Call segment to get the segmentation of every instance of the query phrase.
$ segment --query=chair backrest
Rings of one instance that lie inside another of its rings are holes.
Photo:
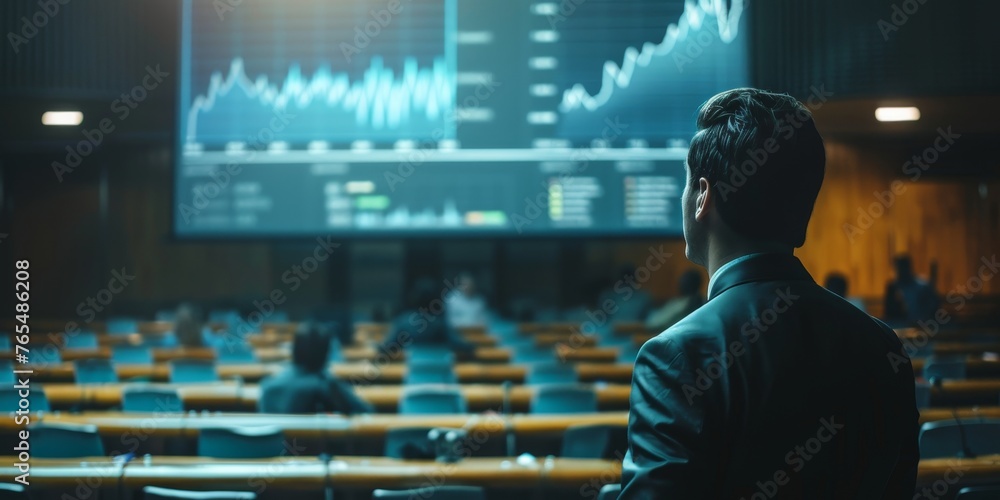
[[[64,335],[64,348],[71,349],[95,349],[99,347],[98,337],[94,331],[83,330],[70,334]]]
[[[555,362],[544,362],[531,365],[527,374],[526,383],[531,385],[546,384],[573,384],[577,382],[577,374],[574,365],[570,364]]]
[[[963,452],[963,440],[969,451],[977,456],[995,454],[1000,454],[1000,419],[976,419],[957,422],[953,420],[938,421],[924,423],[920,431],[919,438],[920,455],[921,459],[955,457]]]
[[[512,349],[512,360],[516,363],[527,363],[552,362],[556,362],[555,351],[551,348],[541,348],[533,346],[524,346],[520,347],[516,347]]]
[[[627,426],[623,425],[575,425],[567,428],[564,433],[560,457],[567,458],[610,459],[621,459],[627,450],[628,443]]]
[[[593,389],[587,386],[555,384],[538,386],[532,399],[531,408],[531,413],[540,414],[589,413],[597,411],[597,397]]]
[[[95,384],[114,383],[118,382],[118,377],[111,360],[102,358],[87,358],[74,361],[74,370],[76,383],[81,384]]]
[[[116,364],[149,365],[153,364],[154,360],[152,351],[149,347],[143,346],[120,345],[112,347],[111,356],[111,360]]]
[[[92,425],[40,424],[30,427],[32,458],[76,458],[105,456],[104,447],[96,426]]]
[[[25,487],[19,484],[0,483],[0,500],[26,500],[30,498],[25,491]]]
[[[934,379],[965,379],[967,362],[964,357],[943,357],[931,356],[926,359],[923,371],[923,375],[926,380],[930,381]]]
[[[448,346],[427,345],[412,345],[409,349],[406,355],[408,363],[427,361],[446,362],[453,365],[455,359],[454,353]]]
[[[931,387],[929,383],[917,382],[915,384],[915,395],[916,405],[918,409],[929,408],[931,399]]]
[[[285,439],[281,429],[277,427],[267,426],[257,426],[255,427],[223,428],[205,428],[200,430],[198,441],[198,455],[203,457],[237,459],[268,458],[280,456],[285,450]]]
[[[136,320],[129,318],[109,318],[105,324],[107,334],[129,334],[138,332],[138,324]]]
[[[967,487],[960,489],[954,500],[995,500],[1000,499],[1000,486],[982,486],[978,487]]]
[[[36,365],[59,364],[62,362],[62,358],[60,349],[55,343],[47,342],[48,343],[34,344],[28,346],[29,353],[28,354],[31,364]]]
[[[219,380],[214,360],[198,359],[177,359],[169,361],[169,379],[171,383],[198,383],[215,382]]]
[[[634,363],[639,351],[639,347],[634,345],[624,346],[620,348],[617,360],[620,363],[628,363],[630,364]]]
[[[252,492],[218,491],[191,491],[179,490],[150,486],[143,487],[143,500],[256,500],[256,494]]]
[[[158,388],[139,386],[128,386],[122,390],[122,411],[127,412],[164,413],[176,413],[183,412],[183,403],[176,389],[168,388]]]
[[[171,309],[157,310],[154,316],[155,321],[174,322],[176,318],[176,311]]]
[[[387,429],[385,436],[385,442],[384,455],[389,458],[406,459],[414,459],[421,458],[434,459],[434,450],[428,439],[428,434],[434,427],[402,427]]]
[[[457,388],[441,387],[427,387],[416,386],[405,388],[400,401],[398,414],[457,414],[466,413],[466,403],[463,395]]]
[[[255,352],[252,346],[247,343],[239,343],[223,342],[212,347],[215,352],[218,363],[223,364],[241,364],[256,363],[258,360]]]
[[[407,363],[407,373],[405,381],[406,384],[450,384],[457,383],[457,378],[454,372],[452,363],[445,361],[418,360]]]
[[[13,412],[22,408],[21,403],[21,397],[17,388],[12,386],[0,388],[0,414]],[[26,408],[33,412],[46,411],[50,411],[50,405],[43,388],[39,385],[30,385]]]
[[[434,500],[485,500],[486,498],[483,488],[467,486],[442,486],[440,487],[423,488],[407,490],[390,490],[376,489],[373,493],[372,498],[378,500],[411,500],[415,498]]]
[[[621,484],[605,484],[601,489],[598,495],[597,500],[617,500],[621,492]]]
[[[13,372],[14,367],[12,359],[0,359],[0,386],[5,386],[3,387],[12,386],[15,382],[15,375]]]

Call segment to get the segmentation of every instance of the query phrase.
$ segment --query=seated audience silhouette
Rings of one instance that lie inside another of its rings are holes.
[[[646,328],[653,331],[661,331],[671,326],[698,308],[706,301],[701,292],[702,277],[701,272],[695,269],[689,269],[682,274],[679,280],[679,295],[658,308],[651,311],[646,320]]]
[[[597,304],[606,311],[610,311],[609,316],[613,322],[632,322],[645,320],[651,306],[652,299],[648,292],[642,289],[643,283],[637,282],[636,269],[631,265],[625,265],[619,271],[610,287],[601,292]],[[615,303],[613,307],[607,307],[611,302]]]
[[[447,347],[454,351],[471,354],[475,347],[464,339],[448,321],[447,304],[440,298],[441,290],[433,280],[424,278],[417,281],[407,295],[406,303],[402,313],[398,315],[391,325],[390,330],[380,347],[380,352],[393,356],[411,346],[432,347]]]
[[[475,281],[471,274],[463,273],[458,276],[455,290],[446,297],[447,317],[452,326],[457,328],[486,325],[487,320],[487,309],[486,300],[477,292]]]
[[[260,385],[259,411],[266,413],[321,413],[325,412],[351,414],[373,412],[372,406],[355,395],[350,385],[337,379],[325,370],[332,338],[329,328],[313,323],[303,323],[295,332],[293,344],[293,365],[284,372],[265,378]]]
[[[182,303],[178,308],[175,314],[174,334],[178,342],[182,347],[193,348],[204,347],[203,330],[203,323],[200,311],[196,306],[188,303]]]
[[[857,297],[850,297],[847,295],[848,291],[848,284],[847,277],[840,273],[835,272],[827,275],[824,285],[825,288],[843,298],[861,310],[867,312],[866,308],[862,300]]]
[[[896,280],[887,284],[885,296],[885,318],[890,324],[912,326],[921,321],[928,321],[933,319],[940,304],[940,298],[930,283],[917,277],[913,271],[911,258],[907,255],[901,255],[894,259]]]

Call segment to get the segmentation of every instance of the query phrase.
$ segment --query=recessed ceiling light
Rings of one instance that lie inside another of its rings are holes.
[[[73,126],[80,125],[83,120],[83,116],[82,112],[76,111],[49,111],[42,114],[42,124],[50,126]]]
[[[875,116],[878,121],[883,122],[916,121],[920,119],[920,110],[916,107],[880,107],[875,110]]]

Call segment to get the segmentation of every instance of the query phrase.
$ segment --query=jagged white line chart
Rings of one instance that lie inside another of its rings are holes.
[[[187,142],[197,142],[200,122],[211,118],[220,100],[228,98],[242,103],[247,107],[294,113],[310,109],[330,116],[331,124],[348,115],[358,127],[379,130],[398,129],[418,117],[428,122],[440,121],[454,110],[454,70],[441,58],[436,58],[430,68],[419,68],[416,60],[412,58],[405,59],[400,75],[384,66],[382,58],[374,56],[369,67],[361,78],[354,81],[345,73],[334,73],[327,67],[318,68],[310,78],[304,77],[297,65],[292,65],[284,81],[279,84],[272,82],[264,75],[254,78],[248,77],[243,58],[234,58],[226,75],[219,71],[212,73],[207,91],[194,99],[188,114]]]
[[[707,28],[706,23],[716,21],[720,41],[727,44],[732,43],[739,33],[739,25],[744,9],[744,0],[732,0],[732,5],[727,8],[725,0],[700,0],[699,2],[687,1],[682,15],[678,23],[669,25],[660,43],[644,43],[642,48],[628,47],[625,51],[621,67],[615,61],[606,61],[603,66],[602,83],[599,91],[592,96],[583,85],[577,84],[564,92],[559,108],[560,112],[568,112],[581,107],[590,111],[594,111],[606,104],[612,97],[617,89],[625,89],[629,87],[635,73],[649,66],[655,59],[669,56],[678,44],[685,41],[695,31]]]

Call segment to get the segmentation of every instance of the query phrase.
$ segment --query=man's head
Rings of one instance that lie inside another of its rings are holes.
[[[803,245],[807,226],[823,178],[825,166],[825,148],[809,111],[792,97],[749,88],[742,88],[719,93],[701,106],[697,120],[698,131],[692,139],[687,161],[688,178],[682,200],[687,257],[695,263],[706,265],[711,241],[728,240],[733,243],[749,243],[790,250]]]
[[[471,297],[476,294],[476,286],[474,277],[469,272],[463,272],[457,276],[456,288],[465,295]]]
[[[292,357],[295,366],[305,371],[312,372],[318,372],[324,369],[327,363],[332,336],[329,328],[317,323],[307,322],[301,324],[297,329],[294,336]]]

